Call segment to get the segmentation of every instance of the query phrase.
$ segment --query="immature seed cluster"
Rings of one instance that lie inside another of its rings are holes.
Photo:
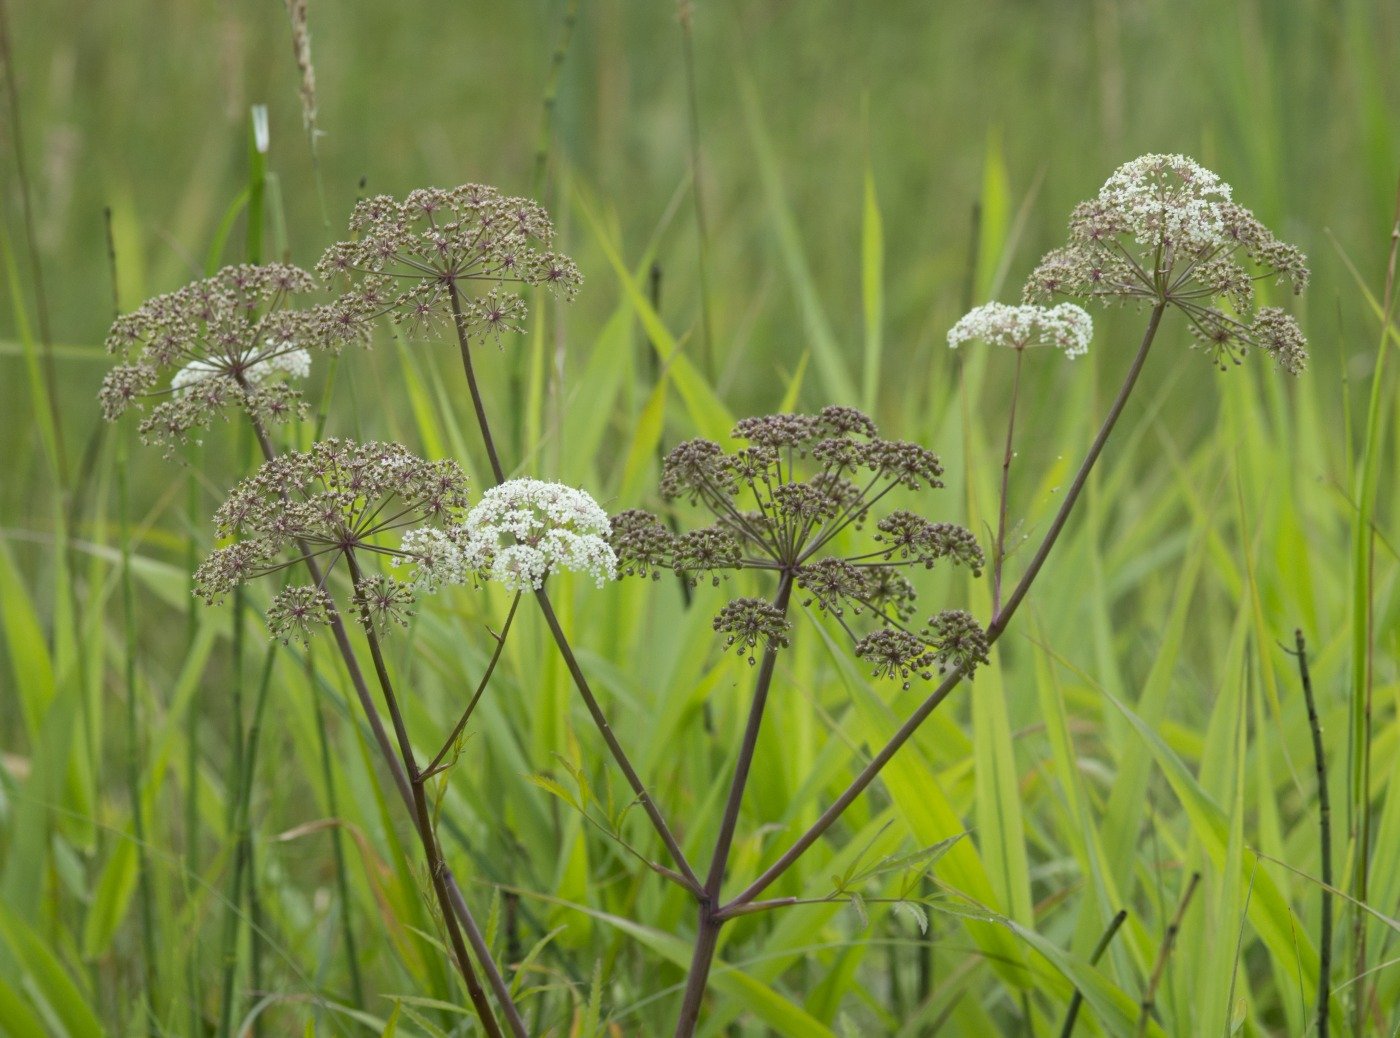
[[[1233,201],[1229,184],[1183,155],[1142,155],[1118,169],[1104,184],[1097,197],[1074,208],[1069,225],[1070,243],[1045,255],[1024,289],[1027,303],[1057,296],[1172,304],[1186,314],[1196,338],[1222,368],[1239,361],[1250,346],[1270,354],[1281,368],[1297,375],[1306,365],[1306,341],[1294,319],[1279,307],[1256,308],[1254,282],[1271,277],[1287,283],[1295,294],[1305,289],[1309,275],[1304,255],[1295,247],[1278,240],[1251,212]]]
[[[859,646],[863,638],[853,629],[856,616],[881,628],[888,653],[899,650],[899,667],[877,666],[878,673],[904,677],[933,670],[930,661],[964,663],[969,670],[981,659],[970,627],[934,616],[922,627],[911,626],[916,592],[899,570],[948,562],[980,573],[984,556],[970,532],[958,525],[930,521],[906,509],[893,510],[871,525],[873,506],[895,491],[942,487],[942,465],[934,453],[914,443],[882,439],[869,417],[851,408],[830,406],[815,415],[779,414],[741,420],[731,434],[747,445],[730,452],[710,440],[696,439],[679,444],[666,458],[659,487],[664,498],[698,504],[715,518],[710,526],[675,534],[652,513],[631,509],[612,518],[612,543],[624,574],[658,578],[662,571],[676,571],[693,584],[706,577],[716,585],[728,571],[747,568],[786,574],[806,594],[803,602],[833,617]],[[763,599],[740,598],[727,604],[714,620],[714,628],[753,663],[760,646],[785,647],[790,625],[782,610]]]
[[[355,335],[338,307],[322,305],[298,311],[286,308],[291,298],[315,289],[313,277],[292,265],[230,266],[209,278],[152,299],[115,322],[107,338],[107,350],[124,358],[105,378],[99,397],[106,419],[113,420],[149,399],[157,401],[138,426],[143,440],[171,447],[189,440],[189,434],[231,410],[241,410],[266,423],[301,416],[305,408],[298,391],[285,380],[308,376],[313,352],[336,352]]]
[[[270,629],[277,637],[306,636],[316,626],[328,622],[333,605],[325,582],[342,559],[360,574],[354,585],[355,612],[360,621],[380,628],[406,620],[416,593],[414,586],[363,566],[373,558],[402,559],[407,552],[386,542],[394,531],[427,525],[442,527],[459,518],[467,504],[466,478],[455,461],[424,461],[397,444],[328,439],[305,451],[276,456],[236,487],[215,517],[219,536],[237,540],[214,551],[195,573],[195,592],[210,604],[251,579],[284,570],[310,557],[322,560],[322,585],[289,586],[276,595],[267,617]]]
[[[572,299],[582,278],[569,257],[549,250],[554,228],[546,212],[533,201],[506,196],[488,186],[469,184],[450,189],[416,189],[401,201],[381,194],[358,203],[349,222],[353,239],[330,246],[316,268],[327,281],[348,281],[347,306],[363,320],[387,313],[419,338],[435,338],[455,324],[465,335],[499,341],[505,333],[521,331],[527,308],[517,286],[547,286]],[[482,295],[468,290],[471,282],[485,289]]]

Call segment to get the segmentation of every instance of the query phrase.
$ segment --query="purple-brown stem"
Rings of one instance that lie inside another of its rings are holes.
[[[422,775],[419,771],[405,724],[367,605],[361,604],[361,618],[377,676],[396,736],[403,765],[411,784],[416,830],[427,861],[430,880],[437,898],[457,966],[463,977],[469,996],[486,1033],[494,1038],[504,1038],[494,1012],[476,974],[461,931],[445,878],[446,865],[434,831]],[[345,556],[352,580],[357,588],[361,582],[361,574],[353,550],[346,550]],[[527,1038],[522,1021],[516,1032],[519,1038]]]
[[[702,895],[701,884],[666,821],[612,730],[609,722],[580,667],[545,590],[535,591],[536,600],[574,683],[596,727],[678,870],[658,870],[664,875],[677,879],[698,898]],[[496,484],[504,482],[505,474],[496,449],[475,373],[458,292],[455,283],[449,283],[449,295],[462,361],[478,424]]]
[[[699,908],[697,936],[676,1030],[677,1038],[693,1034],[699,1015],[721,928],[727,919],[718,913],[721,890],[746,785],[756,750],[763,716],[775,669],[778,646],[770,640],[766,647],[756,680],[755,689],[726,804]],[[772,605],[786,617],[793,586],[793,573],[784,570]]]
[[[406,807],[416,815],[415,795],[378,712],[339,611],[332,604],[328,611],[332,632],[346,669],[383,760]],[[493,990],[518,1038],[525,1038],[524,1026],[512,1001],[509,988],[491,954],[489,946],[469,909],[449,866],[444,861],[442,878],[448,893],[452,911],[464,929]],[[257,416],[250,419],[264,459],[270,461],[277,455],[265,428]],[[313,583],[319,587],[324,586],[324,578],[320,566],[308,546],[299,542],[299,547]]]
[[[754,900],[797,861],[868,787],[927,718],[948,696],[965,675],[960,665],[952,670],[929,697],[921,704],[832,804],[779,858],[752,883],[720,909],[721,913],[731,913],[737,908]],[[994,615],[987,631],[988,647],[999,639],[1039,573],[1059,536],[1138,379],[1159,326],[1167,303],[1159,302],[1154,308],[1135,358],[1091,446],[1042,542],[1018,584],[1001,608]]]

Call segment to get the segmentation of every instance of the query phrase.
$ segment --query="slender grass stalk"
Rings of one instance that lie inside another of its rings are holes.
[[[354,1004],[359,1007],[365,1006],[365,997],[354,930],[342,825],[331,827],[330,834],[340,912],[341,929]],[[317,701],[313,706],[319,747],[322,776],[329,815],[334,818],[340,817],[337,791],[324,712]],[[309,688],[315,688],[315,660],[313,646],[309,643],[303,658]]]
[[[27,249],[34,281],[35,313],[41,347],[44,378],[44,394],[49,412],[48,419],[52,429],[54,453],[53,461],[61,498],[66,502],[69,494],[69,477],[62,425],[56,393],[58,384],[49,319],[49,309],[32,203],[32,194],[24,143],[23,126],[10,37],[10,20],[5,0],[0,0],[0,63],[4,69],[4,87],[8,99],[10,135]]]
[[[1397,185],[1381,313],[1381,326],[1372,383],[1358,489],[1352,564],[1352,664],[1350,733],[1351,759],[1349,801],[1351,839],[1354,845],[1351,892],[1360,903],[1368,901],[1371,842],[1371,757],[1373,728],[1374,658],[1375,531],[1374,519],[1380,476],[1382,413],[1386,401],[1385,374],[1389,352],[1391,319],[1396,297],[1397,258],[1400,254],[1400,181]],[[1361,913],[1355,913],[1352,927],[1353,971],[1360,987],[1353,1000],[1352,1025],[1354,1033],[1364,1033],[1369,996],[1367,982],[1367,921]]]
[[[695,69],[693,34],[693,3],[689,0],[678,0],[678,21],[681,31],[681,42],[688,108],[688,142],[691,171],[690,181],[696,221],[697,245],[697,269],[699,284],[702,341],[701,360],[703,373],[712,382],[715,374],[714,339],[709,271],[709,231],[703,192],[703,184],[698,91]]]
[[[999,612],[1003,571],[1006,553],[1005,532],[1009,501],[1009,473],[1013,457],[1013,440],[1024,354],[1024,349],[1017,349],[1003,461],[998,514],[998,523],[993,555],[992,580],[992,606],[994,615]]]
[[[156,953],[154,913],[147,848],[148,838],[141,789],[141,750],[136,661],[138,641],[138,629],[131,565],[131,540],[129,484],[129,452],[126,435],[118,435],[116,475],[121,544],[121,582],[124,618],[124,680],[126,700],[126,779],[132,814],[132,833],[136,854],[143,971],[146,987],[143,998],[152,1024],[157,1026],[163,1015],[160,1000],[161,984],[158,958]]]
[[[1333,917],[1333,903],[1330,889],[1333,884],[1331,836],[1331,815],[1324,745],[1309,669],[1303,632],[1300,628],[1295,631],[1295,651],[1307,710],[1314,754],[1319,803],[1319,832],[1322,888],[1320,894],[1319,969],[1316,1020],[1318,1038],[1327,1038],[1329,1031],[1330,982]]]
[[[375,670],[396,737],[404,769],[410,781],[415,811],[415,826],[426,860],[430,882],[437,897],[456,964],[466,985],[469,997],[486,1034],[492,1038],[502,1038],[503,1033],[484,990],[481,985],[466,946],[445,878],[446,865],[433,827],[422,774],[418,768],[409,736],[368,607],[361,604],[361,617]],[[517,1038],[528,1038],[523,1024],[510,1001],[506,1000],[503,1005]],[[360,586],[362,575],[353,551],[347,550],[344,555],[355,586]]]
[[[1126,919],[1128,914],[1126,909],[1121,909],[1115,915],[1093,949],[1088,961],[1092,965],[1096,964],[1105,952]],[[1071,1038],[1072,1033],[1084,998],[1082,990],[1076,987],[1070,1002],[1060,1034],[1060,1038]]]
[[[717,914],[721,891],[744,794],[756,749],[763,716],[775,669],[779,647],[771,641],[766,646],[757,677],[749,714],[705,883],[704,894],[700,901],[697,935],[675,1034],[679,1038],[684,1038],[694,1033],[724,919]],[[793,572],[783,570],[772,604],[783,617],[787,616],[794,580]]]
[[[221,973],[218,1036],[228,1038],[232,1035],[234,987],[238,963],[238,940],[242,910],[244,845],[241,839],[240,796],[246,763],[244,749],[244,656],[246,597],[242,586],[234,590],[232,606],[230,709],[232,720],[226,832],[235,843],[233,866],[225,899],[220,964]]]
[[[838,797],[819,817],[769,868],[721,909],[719,913],[723,917],[756,898],[793,865],[871,784],[890,760],[961,681],[964,674],[962,667],[955,667],[933,693],[927,697]],[[1161,302],[1153,309],[1136,355],[1125,378],[1058,511],[1022,578],[1001,608],[994,616],[987,630],[987,640],[989,647],[1000,638],[1036,578],[1065,525],[1140,375],[1157,332],[1166,304]]]
[[[1141,999],[1136,1033],[1139,1037],[1146,1034],[1154,1005],[1155,994],[1164,976],[1179,931],[1190,903],[1202,876],[1197,871],[1191,877],[1163,937],[1148,984]]]
[[[576,687],[604,741],[676,866],[678,872],[662,867],[654,867],[659,874],[666,875],[691,891],[697,898],[702,896],[702,886],[670,828],[617,738],[574,655],[572,648],[558,620],[546,591],[542,589],[535,592],[535,598]],[[498,454],[472,362],[460,296],[455,283],[449,282],[449,297],[463,365],[479,429],[494,479],[497,484],[505,482],[505,473]]]
[[[554,119],[558,98],[558,89],[562,70],[577,22],[578,0],[566,0],[557,43],[551,56],[549,72],[542,104],[542,112],[534,159],[534,169],[532,177],[532,195],[537,198],[542,197],[553,135]]]

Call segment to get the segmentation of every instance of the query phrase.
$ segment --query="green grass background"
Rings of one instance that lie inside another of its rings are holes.
[[[1400,157],[1400,9],[1356,0],[943,5],[696,2],[685,25],[668,2],[309,4],[319,106],[318,168],[303,132],[288,22],[280,4],[5,3],[19,121],[0,117],[4,290],[0,326],[0,1029],[16,1034],[212,1033],[229,976],[235,1021],[256,1018],[266,1034],[434,1033],[465,1026],[404,843],[408,835],[366,747],[328,645],[268,656],[259,622],[249,624],[241,694],[230,676],[231,609],[191,608],[187,570],[212,543],[208,515],[247,465],[235,424],[215,430],[185,468],[132,444],[125,514],[118,461],[132,430],[101,425],[95,402],[114,294],[102,213],[111,210],[120,309],[244,256],[249,105],[271,110],[263,257],[312,264],[360,194],[477,180],[544,201],[587,281],[571,307],[538,300],[528,334],[482,364],[508,467],[589,487],[611,510],[654,503],[655,450],[740,415],[835,402],[864,404],[887,431],[937,448],[951,478],[926,507],[983,532],[992,512],[1010,369],[1002,357],[946,350],[945,330],[973,302],[1016,299],[1021,279],[1115,165],[1146,151],[1184,151],[1220,173],[1267,224],[1313,257],[1314,286],[1295,306],[1313,345],[1311,369],[1295,382],[1258,360],[1219,375],[1170,316],[1140,387],[1079,512],[997,657],[775,893],[822,897],[836,872],[971,830],[935,869],[930,937],[879,899],[904,888],[900,873],[866,882],[869,920],[840,905],[795,908],[733,926],[704,1034],[1057,1034],[1075,983],[1089,996],[1076,1033],[1131,1034],[1163,937],[1192,872],[1203,874],[1155,999],[1165,1034],[1304,1034],[1314,1019],[1319,904],[1315,777],[1291,634],[1307,633],[1330,760],[1337,886],[1357,894],[1355,823],[1371,819],[1369,906],[1400,917],[1400,829],[1395,362],[1380,316]],[[526,776],[581,765],[601,791],[608,769],[536,616],[523,616],[440,808],[449,852],[509,962],[529,961],[518,977],[538,1033],[667,1034],[693,922],[691,907]],[[723,592],[705,591],[688,611],[670,583],[593,588],[558,582],[565,622],[652,786],[702,855],[745,712],[749,667],[719,653],[707,623]],[[816,815],[917,699],[866,678],[808,622],[782,668],[734,858],[736,875],[751,875]],[[483,469],[453,351],[386,335],[317,374],[332,434],[391,437]],[[1111,311],[1083,361],[1030,364],[1012,510],[1029,538],[1043,528],[1131,355],[1144,315]],[[416,739],[430,749],[478,675],[507,603],[493,592],[459,592],[432,606],[393,648]],[[1335,1024],[1381,1035],[1400,1026],[1396,924],[1368,915],[1359,967],[1354,907],[1337,896]],[[988,610],[986,584],[936,576],[926,601]],[[651,364],[646,325],[663,352],[674,337],[707,393]],[[27,241],[15,143],[24,148],[43,297]],[[229,897],[243,833],[253,846],[252,896]],[[1085,960],[1119,907],[1130,919],[1095,970]],[[644,306],[651,263],[662,271],[659,319]],[[248,759],[255,761],[246,813],[231,809]],[[1370,746],[1369,799],[1355,777],[1361,736]],[[122,545],[132,550],[132,609],[123,609]],[[145,804],[137,841],[131,786]],[[1370,728],[1359,722],[1370,670]]]

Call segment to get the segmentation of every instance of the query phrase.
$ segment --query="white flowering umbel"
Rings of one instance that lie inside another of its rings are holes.
[[[1148,306],[1171,306],[1185,315],[1196,339],[1222,369],[1241,360],[1248,348],[1262,350],[1291,374],[1302,372],[1306,362],[1306,340],[1294,319],[1278,306],[1257,307],[1255,284],[1265,279],[1285,282],[1296,295],[1305,288],[1309,275],[1305,256],[1295,247],[1279,240],[1248,210],[1233,200],[1230,185],[1182,154],[1152,154],[1128,162],[1111,175],[1094,198],[1077,205],[1070,218],[1068,244],[1047,254],[1029,278],[1024,294],[1027,302],[1042,302],[1059,295],[1104,301],[1132,300]]]
[[[1062,350],[1068,359],[1086,353],[1093,333],[1092,319],[1086,311],[1074,304],[1064,303],[1051,308],[1037,305],[1016,306],[993,302],[974,309],[961,318],[948,333],[948,346],[955,349],[964,342],[981,341],[1021,351],[1033,347],[1052,347]]]
[[[608,542],[610,518],[587,492],[561,484],[531,479],[514,479],[488,490],[460,524],[445,531],[428,528],[411,531],[403,537],[401,562],[415,562],[414,586],[430,593],[445,584],[466,582],[469,577],[494,580],[516,593],[541,589],[548,575],[560,569],[591,575],[598,587],[616,578],[617,559]]]

